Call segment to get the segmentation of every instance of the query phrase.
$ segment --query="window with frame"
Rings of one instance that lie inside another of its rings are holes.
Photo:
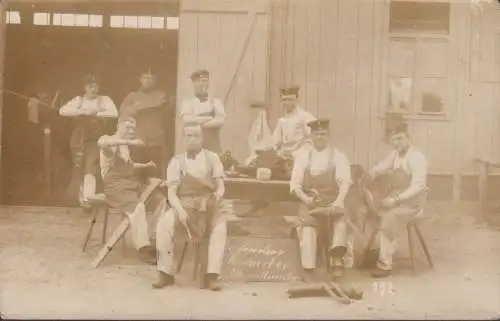
[[[390,36],[388,45],[387,96],[386,112],[418,116],[443,117],[446,113],[446,105],[448,91],[449,13],[449,6],[445,3],[422,3],[406,1],[402,2],[392,1],[391,5],[390,24]],[[427,16],[425,14],[434,10],[438,11]]]

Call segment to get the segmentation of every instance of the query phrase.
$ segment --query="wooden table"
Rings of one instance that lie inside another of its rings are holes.
[[[224,197],[227,199],[236,199],[263,202],[299,202],[298,198],[290,193],[289,182],[285,181],[269,180],[271,181],[260,181],[256,179],[246,178],[227,178],[225,181],[226,192]]]

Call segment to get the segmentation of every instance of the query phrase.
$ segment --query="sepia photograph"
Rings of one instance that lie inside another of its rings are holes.
[[[0,319],[91,320],[482,320],[500,318],[500,0],[0,0]]]

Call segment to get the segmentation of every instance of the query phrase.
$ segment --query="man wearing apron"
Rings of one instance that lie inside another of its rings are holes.
[[[299,87],[289,87],[280,89],[280,95],[281,103],[285,110],[285,115],[279,118],[273,135],[274,141],[279,155],[287,159],[292,158],[295,152],[300,149],[310,147],[310,130],[307,124],[312,121],[316,120],[315,116],[301,108],[298,104]]]
[[[393,255],[396,249],[396,239],[400,233],[406,230],[407,223],[417,215],[422,214],[422,208],[425,203],[427,187],[426,183],[427,177],[427,159],[419,149],[411,144],[406,123],[399,121],[391,124],[386,130],[387,140],[394,149],[388,156],[369,171],[370,179],[379,181],[383,180],[381,186],[386,190],[380,202],[375,224],[378,229],[377,241],[374,246],[378,249],[373,249],[370,256],[377,258],[375,270],[373,272],[373,277],[386,277],[390,275],[393,263]]]
[[[98,95],[99,89],[99,81],[95,75],[89,75],[84,78],[84,88],[85,92],[83,96],[77,96],[61,108],[58,113],[62,116],[73,118],[75,126],[70,139],[71,150],[75,168],[69,190],[72,195],[73,186],[80,185],[80,190],[79,197],[80,203],[85,204],[88,198],[95,195],[96,187],[96,175],[99,159],[99,149],[97,145],[97,140],[105,133],[108,124],[107,120],[117,118],[117,110],[112,100],[107,96]],[[80,179],[82,175],[84,179]]]
[[[132,238],[134,246],[138,252],[141,259],[145,262],[152,265],[156,264],[156,256],[155,249],[151,242],[146,217],[146,212],[144,203],[139,202],[141,185],[136,175],[136,169],[154,167],[153,162],[145,163],[134,163],[130,157],[129,146],[143,146],[144,144],[140,139],[136,138],[135,130],[136,124],[135,119],[128,117],[124,117],[119,120],[116,133],[111,136],[103,136],[99,139],[101,172],[103,178],[104,192],[108,204],[113,208],[119,209],[129,218],[131,227]]]
[[[184,124],[196,124],[200,125],[203,131],[203,148],[214,152],[220,155],[222,151],[220,139],[220,131],[226,120],[226,115],[223,104],[219,99],[212,97],[209,91],[209,72],[206,70],[197,70],[190,76],[193,84],[195,97],[185,101],[182,105],[180,111],[180,115],[181,119]]]
[[[153,284],[153,288],[162,288],[174,283],[175,268],[173,259],[174,237],[184,235],[193,240],[197,240],[208,243],[207,256],[208,260],[203,282],[205,288],[215,291],[221,290],[218,280],[221,270],[227,234],[226,220],[220,215],[219,202],[225,193],[223,165],[218,155],[213,152],[203,148],[203,131],[199,125],[188,125],[183,128],[186,142],[186,152],[179,154],[172,159],[168,166],[167,171],[168,200],[171,207],[159,219],[157,227],[158,275],[158,280]]]
[[[156,76],[149,70],[142,74],[140,80],[141,86],[140,90],[129,93],[124,100],[119,110],[120,116],[131,116],[135,118],[137,123],[137,135],[145,144],[144,146],[131,148],[131,156],[134,161],[141,162],[153,161],[157,166],[149,169],[143,176],[163,178],[165,171],[164,165],[166,164],[166,146],[165,122],[166,114],[165,93],[161,90],[155,88],[156,84]]]
[[[343,153],[329,144],[329,120],[323,119],[308,123],[312,133],[313,147],[309,150],[300,150],[296,155],[290,183],[291,193],[297,196],[302,201],[303,205],[299,212],[300,225],[297,229],[297,235],[299,239],[302,266],[308,274],[312,273],[316,265],[317,231],[329,239],[324,240],[328,247],[328,256],[333,262],[333,268],[334,276],[341,276],[344,268],[344,257],[347,253],[348,245],[347,227],[344,216],[341,214],[345,207],[345,201],[351,185],[351,173],[349,160]],[[319,231],[319,227],[325,227],[326,231]]]

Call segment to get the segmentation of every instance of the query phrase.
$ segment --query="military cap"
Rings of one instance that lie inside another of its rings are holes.
[[[86,85],[97,83],[99,83],[99,77],[95,74],[91,73],[86,75],[83,77],[83,84]]]
[[[318,119],[313,121],[312,121],[307,124],[310,127],[311,131],[328,130],[329,128],[330,121],[327,119]]]
[[[153,69],[149,68],[147,70],[142,72],[141,76],[154,77],[155,77],[155,75],[152,70]]]
[[[208,79],[210,74],[209,71],[202,69],[204,70],[198,70],[192,73],[191,78],[191,80],[206,79]]]
[[[291,95],[293,95],[298,96],[300,88],[301,87],[295,86],[291,86],[293,87],[285,87],[280,89],[280,96]]]

